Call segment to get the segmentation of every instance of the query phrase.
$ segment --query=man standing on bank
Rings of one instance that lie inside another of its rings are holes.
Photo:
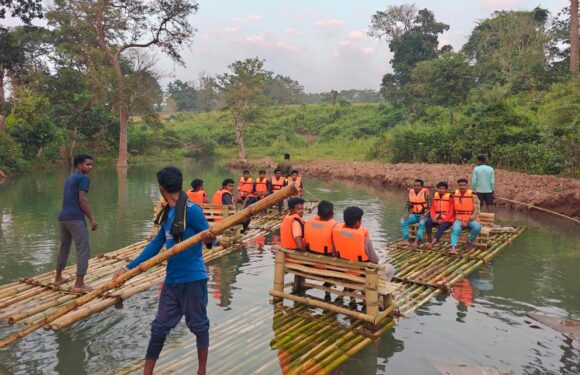
[[[187,326],[196,337],[198,362],[198,375],[205,375],[209,343],[209,321],[206,310],[208,300],[207,281],[208,276],[202,253],[202,243],[198,242],[186,250],[167,259],[166,277],[161,292],[157,314],[151,326],[151,335],[145,359],[144,375],[151,375],[168,334],[179,322],[184,315]],[[201,207],[188,200],[186,194],[182,191],[183,175],[177,167],[165,167],[156,174],[160,192],[168,204],[159,217],[161,227],[155,238],[149,243],[137,258],[115,273],[113,280],[125,272],[136,267],[159,253],[164,244],[168,250],[176,244],[199,233],[203,242],[209,243],[216,237],[208,229],[209,227]]]
[[[286,153],[284,156],[284,160],[278,164],[276,169],[280,169],[282,176],[286,178],[290,177],[292,169],[292,164],[290,160],[290,154]]]
[[[58,216],[60,229],[61,244],[56,266],[56,275],[54,283],[59,288],[65,281],[62,275],[63,270],[66,266],[72,243],[74,240],[77,254],[77,267],[75,283],[72,290],[76,292],[85,292],[92,289],[84,283],[84,278],[87,272],[90,253],[89,244],[89,237],[85,219],[85,215],[89,220],[92,231],[96,230],[98,225],[93,216],[90,209],[87,196],[89,191],[90,181],[88,175],[94,165],[94,160],[92,156],[88,154],[79,154],[74,157],[73,163],[76,169],[75,173],[68,177],[64,185],[63,201],[62,208]]]
[[[486,163],[486,159],[484,155],[477,155],[476,166],[473,171],[472,178],[472,189],[476,191],[481,207],[485,204],[487,212],[493,212],[494,208],[494,169]]]

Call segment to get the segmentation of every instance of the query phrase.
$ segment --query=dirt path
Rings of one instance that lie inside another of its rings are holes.
[[[455,186],[455,181],[462,177],[471,178],[473,166],[467,165],[433,164],[390,164],[370,161],[358,162],[351,162],[325,160],[321,160],[294,165],[304,176],[325,179],[341,179],[371,183],[379,186],[405,188],[410,186],[415,178],[422,178],[428,187],[433,188],[440,181],[447,181],[451,186]],[[544,175],[533,175],[496,169],[495,174],[496,196],[531,204],[576,218],[580,218],[580,180]],[[276,166],[269,157],[248,162],[245,166],[253,168]],[[238,168],[242,166],[238,161],[230,163],[231,167]],[[508,203],[498,200],[498,204],[514,206]],[[525,208],[518,204],[515,208]]]

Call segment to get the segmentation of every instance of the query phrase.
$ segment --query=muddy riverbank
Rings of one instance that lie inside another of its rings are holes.
[[[452,187],[455,181],[462,177],[471,178],[473,165],[431,164],[392,164],[369,161],[357,162],[352,162],[325,160],[320,160],[306,163],[297,163],[293,166],[307,177],[326,179],[339,179],[369,183],[380,186],[402,188],[408,188],[416,177],[424,180],[427,186],[433,188],[440,181],[448,181]],[[576,218],[580,218],[580,180],[546,175],[532,175],[504,170],[496,169],[495,174],[496,196],[530,204]],[[229,166],[233,168],[247,167],[254,169],[263,167],[272,168],[277,164],[267,157],[242,163],[236,160],[230,162]],[[525,209],[525,206],[515,205],[505,201],[497,200],[497,204],[511,206],[516,209]]]

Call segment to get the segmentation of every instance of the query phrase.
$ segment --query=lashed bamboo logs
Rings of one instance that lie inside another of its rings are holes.
[[[106,292],[110,290],[118,287],[128,280],[146,270],[166,260],[170,257],[183,251],[201,240],[200,234],[197,234],[192,237],[177,244],[170,249],[157,255],[149,260],[142,263],[137,267],[121,275],[116,279],[110,281],[106,284],[80,297],[69,304],[61,308],[54,312],[49,316],[19,332],[1,341],[0,342],[0,349],[5,346],[54,321],[64,315],[82,306]],[[243,210],[213,225],[210,230],[215,236],[233,225],[241,223],[242,221],[296,193],[298,188],[292,184],[269,196],[268,196]]]

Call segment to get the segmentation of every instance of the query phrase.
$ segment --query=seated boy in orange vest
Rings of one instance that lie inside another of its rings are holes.
[[[448,186],[447,182],[442,181],[437,184],[437,191],[435,192],[431,201],[430,212],[430,216],[425,223],[426,230],[428,241],[425,246],[428,250],[439,241],[445,231],[453,225],[455,215],[453,203],[453,195],[447,192]],[[434,226],[438,227],[434,240],[432,238],[432,230]]]
[[[288,184],[290,184],[294,183],[296,186],[298,190],[298,192],[297,196],[302,196],[303,190],[304,190],[302,180],[300,176],[299,175],[299,171],[297,170],[292,170],[291,175],[288,179]]]
[[[304,212],[304,199],[297,197],[288,199],[288,205],[289,211],[287,215],[283,218],[280,230],[280,234],[281,246],[288,249],[306,251],[306,247],[304,243],[304,220],[302,219]]]
[[[471,251],[473,247],[473,242],[479,234],[481,230],[481,224],[479,223],[480,203],[477,194],[472,190],[467,188],[468,184],[468,179],[462,178],[457,181],[458,187],[453,196],[454,207],[455,211],[455,220],[452,226],[451,238],[450,241],[451,249],[450,254],[457,254],[457,245],[459,240],[460,232],[464,229],[470,229],[471,232],[466,245],[466,250]]]
[[[250,204],[267,196],[272,192],[271,182],[267,179],[265,170],[259,170],[259,177],[255,181],[253,187],[253,191],[254,198],[251,198]]]
[[[191,183],[192,189],[186,192],[187,195],[190,200],[191,201],[199,205],[203,204],[208,203],[208,199],[204,190],[203,184],[203,180],[199,179],[194,179]]]
[[[360,207],[352,206],[345,209],[343,213],[344,221],[343,225],[336,225],[333,230],[332,238],[334,246],[338,256],[343,259],[366,262],[367,261],[372,263],[379,264],[379,258],[374,249],[368,230],[361,225],[364,212]],[[387,281],[390,281],[394,274],[394,267],[390,264],[385,264],[383,270],[378,273]]]

